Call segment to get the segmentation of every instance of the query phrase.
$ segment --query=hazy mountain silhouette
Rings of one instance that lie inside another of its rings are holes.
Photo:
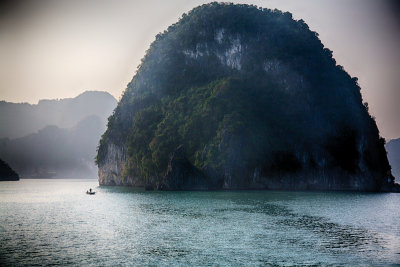
[[[74,98],[69,98],[57,100],[40,100],[38,104],[18,103],[13,103],[0,101],[0,138],[19,138],[38,131],[48,125],[54,125],[63,128],[70,128],[86,117],[92,115],[96,115],[105,122],[108,117],[116,105],[116,101],[114,97],[107,92],[91,91],[87,91]]]
[[[97,168],[94,163],[97,145],[101,136],[106,128],[106,120],[111,113],[117,102],[110,94],[102,92],[86,92],[73,99],[49,100],[41,100],[38,105],[18,104],[6,103],[3,107],[8,106],[7,112],[16,111],[16,117],[9,113],[10,118],[5,118],[2,112],[0,120],[10,126],[9,135],[19,135],[17,129],[26,132],[44,124],[48,125],[35,132],[15,139],[7,138],[0,139],[0,156],[23,177],[33,177],[44,178],[48,177],[83,178],[97,178]],[[32,123],[25,126],[21,122],[29,122],[29,118],[38,124]],[[4,135],[6,131],[1,128]],[[31,114],[27,111],[31,108]],[[50,125],[52,123],[57,125]]]
[[[388,153],[388,159],[392,168],[392,172],[393,174],[396,178],[400,178],[400,138],[396,139],[393,139],[389,141],[386,145],[386,149]]]

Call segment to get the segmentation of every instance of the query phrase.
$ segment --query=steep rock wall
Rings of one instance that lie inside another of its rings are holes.
[[[99,166],[99,185],[116,186],[137,186],[139,187],[144,186],[144,183],[135,177],[127,175],[125,172],[127,162],[126,155],[124,147],[120,146],[111,143],[107,145],[107,150],[105,159]]]

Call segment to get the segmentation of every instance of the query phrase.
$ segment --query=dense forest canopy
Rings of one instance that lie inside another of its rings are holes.
[[[256,170],[264,176],[280,173],[292,173],[317,169],[337,169],[350,175],[370,171],[378,173],[380,178],[391,174],[384,147],[384,141],[380,136],[374,120],[369,114],[367,104],[363,104],[357,79],[352,77],[333,59],[331,51],[323,46],[316,33],[311,31],[303,20],[295,21],[290,13],[256,7],[251,5],[238,5],[226,3],[210,3],[195,8],[162,33],[158,34],[151,45],[108,122],[108,127],[100,142],[96,161],[100,168],[106,163],[110,143],[123,149],[127,160],[120,178],[135,177],[145,182],[161,181],[167,170],[170,158],[178,146],[182,145],[189,162],[209,176],[213,173],[221,179],[228,179],[238,187],[246,187]]]

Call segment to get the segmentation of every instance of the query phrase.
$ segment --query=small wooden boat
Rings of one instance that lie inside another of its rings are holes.
[[[86,194],[91,195],[93,195],[97,192],[93,191],[89,190],[91,191],[86,191]]]

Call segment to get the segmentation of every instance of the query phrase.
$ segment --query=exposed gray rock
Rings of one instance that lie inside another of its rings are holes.
[[[101,166],[99,166],[99,185],[120,185],[123,183],[121,178],[124,166],[126,162],[125,157],[124,149],[115,145],[111,143],[108,145],[107,150],[106,158]]]
[[[143,187],[144,183],[142,180],[124,173],[125,167],[127,163],[125,151],[123,147],[110,143],[107,148],[106,158],[103,163],[99,167],[99,184],[112,186],[119,185],[117,186],[124,185]]]

